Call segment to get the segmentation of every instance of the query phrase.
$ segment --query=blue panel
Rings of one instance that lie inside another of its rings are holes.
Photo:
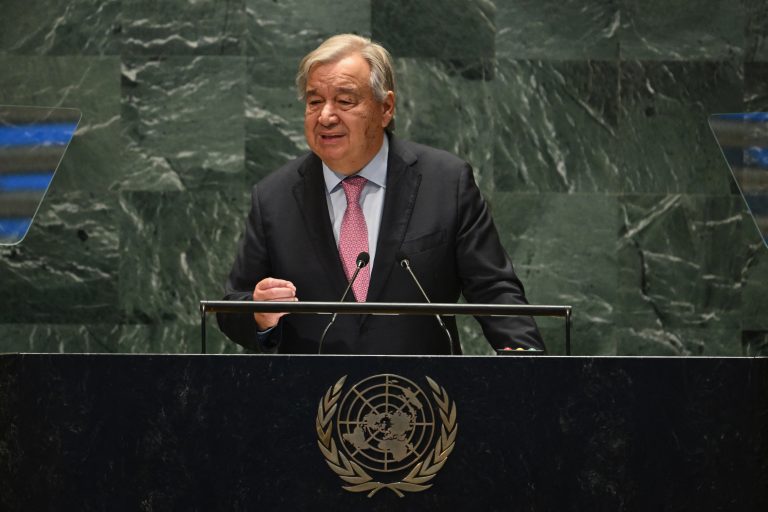
[[[0,126],[0,147],[14,146],[45,145],[67,145],[71,139],[77,126],[77,123],[52,123],[50,124],[35,124],[11,126]]]
[[[0,218],[0,240],[11,240],[15,242],[23,238],[31,226],[32,218]]]
[[[764,112],[754,112],[750,113],[742,113],[720,114],[715,115],[716,119],[720,119],[737,121],[754,122],[764,122],[768,121],[768,113]]]
[[[753,146],[745,149],[745,164],[749,166],[755,167],[759,167],[768,168],[768,148]]]
[[[45,191],[53,177],[53,172],[45,173],[15,174],[0,175],[0,192],[6,192],[33,191]]]

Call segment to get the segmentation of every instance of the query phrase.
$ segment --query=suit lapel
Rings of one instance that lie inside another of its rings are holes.
[[[332,285],[333,297],[340,297],[344,290],[347,282],[340,259],[329,217],[327,201],[325,195],[325,182],[323,177],[321,160],[314,154],[310,154],[298,172],[304,177],[293,189],[294,196],[302,213],[305,225],[315,250],[315,256],[322,266]]]
[[[395,137],[391,135],[388,161],[387,184],[374,264],[373,272],[367,298],[367,302],[377,302],[382,292],[394,265],[396,253],[401,246],[411,217],[422,175],[409,167],[417,160],[416,156],[405,148]]]

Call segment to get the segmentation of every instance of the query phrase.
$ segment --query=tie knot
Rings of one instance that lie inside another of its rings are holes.
[[[345,193],[348,203],[359,203],[359,199],[361,192],[368,180],[363,177],[357,176],[353,176],[343,180],[341,183]]]

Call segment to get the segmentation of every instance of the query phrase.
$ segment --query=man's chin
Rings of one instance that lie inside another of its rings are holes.
[[[330,167],[335,170],[344,166],[345,160],[345,155],[343,151],[334,151],[327,148],[320,147],[315,149],[315,153],[320,157],[320,159],[324,162]]]

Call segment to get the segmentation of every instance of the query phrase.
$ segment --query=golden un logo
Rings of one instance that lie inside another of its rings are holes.
[[[386,487],[402,498],[405,492],[422,492],[432,486],[430,482],[443,466],[454,447],[457,432],[456,407],[444,389],[430,378],[426,377],[431,393],[427,394],[413,381],[394,374],[381,374],[364,379],[352,386],[346,393],[342,394],[346,377],[342,377],[326,392],[319,405],[316,423],[319,447],[329,466],[346,484],[342,488],[351,492],[368,492],[368,498]]]

